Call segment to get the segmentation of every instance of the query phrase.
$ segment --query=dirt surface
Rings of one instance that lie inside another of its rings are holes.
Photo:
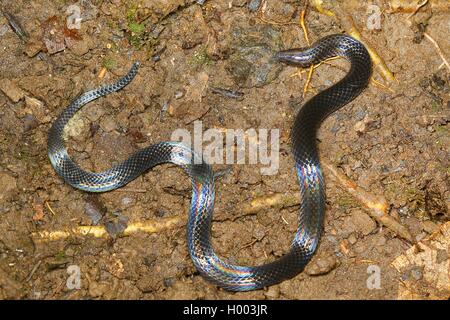
[[[193,120],[202,119],[204,128],[236,129],[263,128],[280,130],[280,164],[278,173],[270,176],[260,175],[260,165],[214,165],[215,170],[230,169],[218,181],[212,234],[214,246],[219,255],[237,263],[255,265],[278,258],[288,249],[297,225],[298,206],[263,210],[251,215],[242,214],[242,206],[257,197],[274,193],[294,193],[299,190],[290,149],[289,133],[294,116],[304,101],[341,78],[348,65],[339,59],[317,68],[312,78],[312,91],[301,97],[307,75],[291,76],[297,69],[274,63],[270,58],[276,50],[307,46],[301,29],[297,24],[304,1],[266,1],[263,9],[253,0],[207,1],[202,4],[188,0],[154,1],[83,1],[78,3],[83,18],[80,31],[64,28],[70,1],[3,1],[3,9],[14,15],[28,34],[26,43],[17,36],[4,16],[0,18],[0,298],[67,299],[397,299],[400,282],[411,278],[420,282],[420,272],[409,270],[401,275],[390,263],[413,245],[373,220],[363,206],[336,183],[327,178],[327,207],[323,238],[315,256],[305,271],[292,279],[266,289],[245,293],[229,293],[207,282],[197,273],[188,254],[185,219],[189,208],[191,187],[188,177],[179,169],[170,165],[158,166],[120,190],[92,196],[74,189],[60,179],[47,158],[47,133],[54,118],[80,93],[112,81],[125,74],[135,59],[143,62],[138,77],[126,88],[88,105],[71,122],[67,135],[69,153],[85,168],[97,171],[108,168],[144,146],[169,139],[174,130],[184,128],[193,131]],[[354,101],[328,118],[321,127],[318,138],[321,156],[365,190],[385,197],[390,205],[390,214],[406,226],[418,242],[449,220],[449,74],[435,48],[421,33],[425,30],[440,44],[443,53],[449,57],[450,12],[431,6],[425,7],[408,22],[408,13],[382,13],[381,30],[367,30],[365,22],[368,15],[366,6],[358,3],[349,9],[361,32],[395,75],[397,82],[390,85],[393,91],[372,84]],[[54,241],[37,241],[33,234],[44,231],[65,230],[84,225],[106,226],[112,236],[105,238],[77,235]],[[311,40],[344,30],[339,21],[310,8],[305,19]],[[127,224],[142,221],[172,218],[181,217],[177,226],[151,234],[139,232],[123,238],[120,233]],[[367,288],[369,265],[379,266],[381,281],[379,289]],[[79,266],[80,289],[68,288],[68,266]],[[211,88],[236,90],[244,94],[238,99],[214,93]],[[341,2],[333,2],[328,8],[334,10]]]

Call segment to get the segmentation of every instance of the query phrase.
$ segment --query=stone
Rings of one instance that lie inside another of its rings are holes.
[[[51,121],[51,118],[43,102],[33,97],[25,96],[25,113],[29,114],[33,114],[39,122],[40,123],[47,123]]]
[[[226,69],[238,87],[245,88],[262,87],[270,83],[277,78],[281,71],[283,66],[273,58],[274,54],[281,49],[280,43],[281,33],[277,30],[267,25],[250,25],[248,20],[236,15],[231,23],[233,26],[229,33],[229,42],[227,45],[230,49],[232,53],[227,61]]]
[[[5,201],[9,200],[17,189],[17,186],[16,179],[7,173],[5,172],[0,172],[0,203],[2,203]]]
[[[259,8],[261,4],[261,0],[251,0],[248,5],[249,10],[253,12],[257,11]]]
[[[357,242],[357,238],[353,232],[349,237],[348,239],[349,243],[353,245],[354,244]]]
[[[67,46],[74,54],[78,56],[82,56],[89,52],[89,51],[95,47],[95,46],[92,40],[87,36],[85,36],[83,40],[75,40],[67,38],[65,40]]]
[[[371,117],[367,115],[366,115],[363,120],[357,122],[353,127],[353,128],[358,134],[362,134],[373,130],[379,128],[380,124],[380,121]]]
[[[43,43],[41,41],[33,40],[29,40],[25,46],[24,51],[27,56],[31,58],[35,56],[40,52],[41,52],[44,47]]]
[[[272,299],[278,299],[280,295],[280,290],[279,286],[272,286],[268,288],[267,292],[264,293],[267,298]]]
[[[437,224],[430,220],[427,220],[422,222],[422,226],[423,230],[430,234],[437,230],[438,226]]]
[[[339,266],[339,262],[336,256],[331,254],[326,256],[320,257],[314,260],[307,265],[305,269],[306,274],[310,275],[311,276],[316,276],[323,275],[327,274]]]

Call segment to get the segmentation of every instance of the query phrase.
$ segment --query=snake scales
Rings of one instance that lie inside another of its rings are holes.
[[[301,109],[296,117],[291,134],[292,146],[301,193],[301,202],[298,228],[289,250],[284,256],[272,262],[257,266],[240,266],[231,264],[223,260],[216,255],[211,243],[211,228],[214,200],[214,175],[210,165],[202,161],[201,157],[188,147],[176,142],[161,142],[141,149],[124,161],[103,172],[96,173],[85,171],[72,161],[64,147],[63,131],[70,118],[82,107],[93,100],[119,90],[128,85],[137,74],[139,63],[134,64],[128,74],[113,84],[104,86],[87,92],[75,99],[59,116],[50,129],[48,139],[48,154],[51,162],[57,173],[68,183],[74,187],[88,192],[102,192],[112,190],[123,186],[156,165],[164,163],[173,163],[181,167],[191,178],[193,191],[187,229],[188,247],[190,255],[195,266],[204,277],[227,290],[238,291],[254,290],[281,282],[298,274],[310,260],[316,249],[320,239],[325,208],[325,189],[316,144],[316,132],[320,124],[325,118],[357,97],[367,85],[371,75],[372,67],[370,58],[366,49],[360,42],[346,35],[330,35],[319,40],[309,48],[288,50],[277,53],[276,57],[279,61],[302,67],[307,67],[318,63],[330,57],[341,56],[350,62],[350,69],[342,80],[311,98]]]

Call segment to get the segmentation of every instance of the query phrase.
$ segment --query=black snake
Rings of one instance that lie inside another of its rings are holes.
[[[156,165],[169,162],[180,166],[191,178],[193,190],[187,230],[188,246],[190,255],[196,267],[204,277],[227,290],[244,291],[257,289],[275,284],[299,274],[310,260],[316,249],[320,239],[325,208],[325,188],[316,145],[316,131],[325,118],[357,97],[368,84],[373,66],[367,51],[361,43],[347,35],[330,35],[319,40],[309,48],[288,50],[277,53],[276,57],[279,61],[302,67],[307,67],[318,63],[330,57],[341,56],[350,62],[350,69],[342,80],[311,98],[301,109],[296,117],[292,131],[292,148],[297,170],[301,193],[301,203],[298,228],[289,251],[282,257],[272,262],[258,266],[240,266],[231,264],[219,258],[215,253],[211,243],[211,228],[214,200],[214,174],[211,166],[202,161],[201,156],[189,148],[177,142],[161,142],[147,147],[138,151],[125,161],[103,172],[97,173],[85,171],[72,161],[64,147],[63,136],[64,128],[70,119],[81,107],[98,98],[121,89],[131,82],[137,73],[140,63],[135,63],[129,73],[115,83],[86,92],[73,101],[59,116],[51,127],[48,138],[48,155],[53,166],[59,175],[68,183],[74,187],[88,192],[102,192],[112,190],[123,186]]]

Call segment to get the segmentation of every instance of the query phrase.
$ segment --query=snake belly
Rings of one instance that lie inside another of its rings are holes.
[[[296,117],[291,134],[293,152],[301,193],[301,202],[298,227],[289,250],[285,255],[269,263],[257,266],[241,266],[232,264],[217,256],[211,244],[211,228],[215,193],[214,184],[214,174],[211,166],[202,160],[202,156],[178,142],[161,142],[139,150],[126,160],[105,171],[96,173],[85,170],[71,160],[64,145],[63,135],[64,129],[69,120],[81,107],[98,98],[120,90],[130,83],[137,73],[140,62],[135,63],[129,72],[115,83],[86,92],[74,100],[57,118],[50,129],[48,139],[48,155],[55,170],[71,186],[89,192],[105,192],[123,186],[151,168],[162,163],[172,163],[181,167],[190,177],[192,184],[192,196],[187,228],[188,250],[194,264],[203,277],[225,289],[233,291],[245,291],[258,289],[275,284],[293,277],[302,271],[313,255],[320,240],[325,209],[325,186],[320,166],[316,142],[316,133],[321,122],[328,116],[351,101],[361,93],[368,84],[372,70],[371,60],[365,47],[358,41],[348,36],[339,34],[324,37],[306,49],[294,49],[278,52],[275,58],[280,61],[302,67],[307,67],[318,63],[330,57],[341,56],[350,62],[350,69],[342,80],[310,99],[300,110]]]

